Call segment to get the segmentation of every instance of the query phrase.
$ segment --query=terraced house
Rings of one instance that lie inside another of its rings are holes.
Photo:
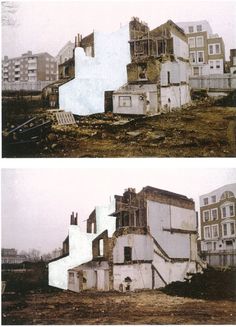
[[[225,48],[223,39],[218,34],[214,34],[210,25],[207,21],[203,20],[204,21],[186,22],[181,22],[176,24],[185,30],[185,32],[188,39],[190,61],[192,68],[192,76],[196,76],[216,74],[224,74],[225,54]]]
[[[129,42],[130,46],[131,62],[127,66],[127,83],[122,86],[113,93],[113,112],[124,114],[154,114],[160,112],[170,111],[174,108],[178,108],[190,102],[190,91],[189,82],[190,68],[187,38],[183,30],[170,20],[154,29],[150,30],[147,24],[134,17],[130,22],[129,26],[130,32],[130,38]]]
[[[147,185],[138,194],[134,188],[127,189],[122,195],[116,195],[110,205],[102,210],[96,207],[87,220],[87,233],[82,233],[77,225],[77,217],[72,216],[72,223],[69,234],[64,243],[64,256],[55,260],[49,264],[49,281],[50,285],[78,292],[89,289],[94,289],[102,291],[114,290],[123,291],[133,291],[137,289],[156,289],[164,286],[174,281],[182,281],[197,272],[202,271],[204,264],[197,254],[197,222],[194,201],[182,195],[152,187]]]
[[[236,184],[229,184],[231,185],[226,185],[207,194],[200,196],[200,208],[201,230],[201,249],[206,258],[208,263],[213,266],[236,266],[236,208],[235,209],[236,201]]]

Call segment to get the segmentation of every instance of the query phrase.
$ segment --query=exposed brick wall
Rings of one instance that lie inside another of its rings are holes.
[[[110,249],[109,244],[108,231],[106,230],[99,235],[99,236],[94,239],[92,243],[92,247],[93,259],[95,259],[99,257],[101,257],[104,259],[108,260],[109,259]],[[100,245],[100,240],[103,240],[104,244],[103,251],[103,255],[101,256],[100,254],[99,243]]]
[[[155,201],[161,203],[170,205],[182,208],[193,210],[195,209],[195,204],[193,200],[189,199],[185,196],[162,190],[150,187],[144,187],[138,194],[133,190],[129,190],[123,193],[123,197],[115,196],[116,202],[116,229],[118,230],[123,227],[131,226],[142,227],[147,227],[147,200]]]
[[[98,232],[97,231],[96,220],[96,212],[94,209],[91,214],[90,214],[88,219],[87,222],[87,233],[92,233],[92,224],[94,224],[94,233]]]
[[[135,18],[131,20],[129,24],[130,35],[130,39],[136,39],[141,37],[148,33],[149,29],[149,27],[141,21],[138,20],[140,19]]]
[[[92,47],[92,57],[96,56],[95,55],[94,44],[94,33],[92,33],[83,38],[82,39],[79,46],[83,48],[84,49],[88,47]]]

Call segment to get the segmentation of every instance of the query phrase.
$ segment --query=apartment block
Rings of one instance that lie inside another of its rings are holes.
[[[211,27],[207,21],[197,21],[195,22],[183,22],[177,23],[180,27],[184,29],[188,39],[190,61],[192,68],[192,76],[198,76],[216,74],[224,74],[225,56],[225,48],[223,39],[216,34],[213,34]]]
[[[21,82],[51,81],[56,80],[57,66],[55,59],[49,54],[45,52],[45,53],[32,54],[32,50],[27,52],[20,57],[11,58],[11,59],[5,56],[2,62],[2,82],[14,83]]]
[[[24,255],[20,255],[18,254],[16,249],[12,248],[2,248],[1,251],[1,263],[4,264],[18,264],[23,262],[26,261],[26,256]]]
[[[200,196],[200,210],[201,232],[201,250],[205,256],[209,264],[215,266],[236,266],[236,230],[235,232],[236,224],[236,184],[229,184],[231,185],[226,185],[207,194]]]

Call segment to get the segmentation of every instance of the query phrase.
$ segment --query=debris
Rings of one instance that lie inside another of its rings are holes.
[[[51,120],[46,120],[42,118],[34,117],[16,127],[15,127],[9,131],[7,130],[3,131],[4,143],[8,144],[6,145],[15,144],[30,143],[35,142],[43,138],[47,135],[51,128]]]
[[[132,132],[128,132],[125,134],[135,137],[140,135],[143,133],[140,131],[130,131]]]
[[[1,284],[1,294],[3,294],[5,290],[6,286],[7,281],[6,283],[6,281],[2,281]]]
[[[190,280],[185,282],[174,282],[166,286],[163,290],[166,294],[173,295],[188,297],[199,298],[220,300],[227,299],[236,300],[235,277],[235,270],[231,270],[229,269],[224,271],[216,270],[212,268],[209,268],[204,271],[203,275],[199,273],[192,276]]]
[[[72,113],[73,112],[57,112],[56,114],[56,118],[57,120],[59,125],[71,125],[76,124],[75,118],[74,117]]]
[[[47,137],[47,139],[51,142],[53,142],[57,140],[57,135],[54,133],[49,133]]]
[[[220,106],[229,106],[236,107],[236,90],[232,90],[234,91],[231,91],[228,95],[221,98],[215,101],[215,105]]]
[[[51,145],[51,149],[55,149],[57,147],[57,143],[56,145],[55,143]]]

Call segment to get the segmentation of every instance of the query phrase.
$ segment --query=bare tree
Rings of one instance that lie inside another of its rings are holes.
[[[18,9],[19,5],[17,2],[9,1],[3,1],[2,3],[1,1],[2,11],[2,26],[16,26],[17,21],[15,15]]]

